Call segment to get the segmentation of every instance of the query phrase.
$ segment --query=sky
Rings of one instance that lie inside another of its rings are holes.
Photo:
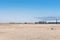
[[[34,17],[41,17],[52,16],[56,16],[54,17],[60,16],[60,0],[0,0],[0,22],[31,22],[38,21],[40,20]]]

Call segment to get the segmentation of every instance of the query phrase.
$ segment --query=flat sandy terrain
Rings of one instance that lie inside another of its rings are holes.
[[[0,24],[0,40],[60,40],[60,24]]]

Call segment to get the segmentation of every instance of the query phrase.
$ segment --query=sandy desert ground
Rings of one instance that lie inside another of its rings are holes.
[[[0,24],[0,40],[60,40],[60,24]]]

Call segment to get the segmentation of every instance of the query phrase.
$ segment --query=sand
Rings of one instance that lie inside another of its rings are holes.
[[[0,40],[60,40],[60,24],[0,24]]]

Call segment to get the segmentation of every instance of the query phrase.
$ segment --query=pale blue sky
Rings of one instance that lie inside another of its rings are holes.
[[[0,0],[0,22],[27,22],[38,21],[38,19],[33,18],[36,17],[40,17],[43,16],[41,17],[46,16],[60,16],[60,1],[58,0]]]

